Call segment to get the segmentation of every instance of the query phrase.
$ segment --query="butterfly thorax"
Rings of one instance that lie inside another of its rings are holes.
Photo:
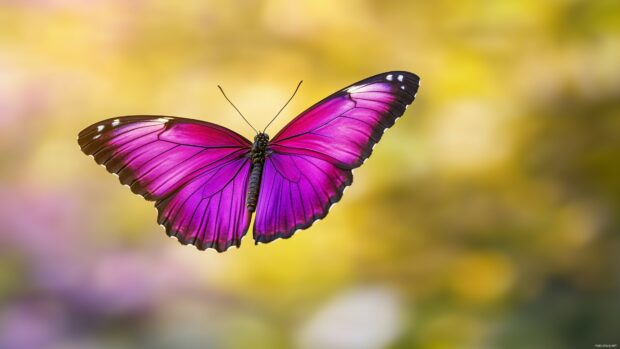
[[[267,149],[269,137],[266,133],[258,133],[255,137],[249,156],[252,162],[252,168],[248,184],[246,200],[246,206],[250,212],[254,212],[256,207],[264,163],[267,155]]]
[[[253,164],[264,163],[265,158],[267,150],[268,140],[269,142],[269,136],[264,133],[260,133],[255,136],[254,141],[250,153],[250,157]]]

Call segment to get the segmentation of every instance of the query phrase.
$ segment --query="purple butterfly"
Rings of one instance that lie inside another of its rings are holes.
[[[208,122],[167,116],[127,116],[110,119],[91,125],[79,133],[78,142],[83,152],[90,155],[110,172],[118,175],[121,183],[130,187],[132,191],[155,203],[158,213],[158,223],[164,226],[169,236],[176,236],[181,243],[195,245],[198,249],[215,248],[219,253],[234,245],[238,247],[249,226],[252,212],[256,212],[253,234],[255,242],[266,243],[278,238],[289,238],[298,230],[310,227],[313,222],[326,216],[331,205],[339,201],[345,187],[352,183],[352,170],[358,167],[370,156],[373,147],[413,101],[419,86],[419,76],[403,71],[393,71],[370,77],[345,88],[324,99],[299,115],[270,140],[266,133],[258,131],[253,143],[233,131]]]

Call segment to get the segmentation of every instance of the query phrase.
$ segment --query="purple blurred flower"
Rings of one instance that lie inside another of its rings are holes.
[[[185,280],[189,280],[182,271],[182,267],[163,256],[133,254],[128,252],[112,252],[101,256],[90,265],[82,270],[82,274],[78,277],[79,283],[66,291],[74,303],[82,308],[93,310],[103,314],[118,314],[146,310],[151,306],[168,298],[173,299],[178,294],[184,292],[190,284]]]
[[[59,309],[51,304],[39,301],[18,302],[5,307],[0,315],[0,348],[13,348],[26,349],[49,348],[62,337],[65,325],[65,320]]]
[[[165,297],[173,297],[192,284],[190,279],[183,271],[187,268],[170,255],[161,255],[160,251],[151,249],[139,249],[133,252],[110,248],[102,249],[88,232],[95,229],[83,217],[90,215],[85,210],[86,205],[79,205],[78,190],[68,191],[32,190],[20,187],[0,190],[0,195],[12,200],[0,202],[0,241],[5,248],[11,248],[24,258],[27,270],[36,289],[59,299],[66,305],[90,312],[105,314],[119,314],[144,310]]]

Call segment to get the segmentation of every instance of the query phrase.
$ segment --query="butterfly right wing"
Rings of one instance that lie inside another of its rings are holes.
[[[316,220],[326,216],[331,205],[340,200],[346,187],[352,183],[352,170],[360,166],[371,154],[374,145],[380,141],[385,130],[393,125],[415,98],[419,85],[419,77],[413,73],[402,71],[392,71],[367,78],[342,89],[312,106],[286,125],[269,143],[269,154],[265,160],[254,226],[254,238],[256,242],[268,242],[278,238],[289,238],[296,230],[308,228]]]
[[[93,156],[96,162],[102,165],[110,172],[118,175],[121,183],[130,187],[132,191],[151,201],[155,201],[159,213],[158,222],[164,226],[168,235],[177,237],[182,244],[194,244],[199,249],[214,248],[221,253],[232,245],[239,246],[241,239],[248,229],[250,215],[244,202],[251,165],[248,155],[251,145],[247,139],[223,127],[202,121],[180,118],[156,116],[128,116],[106,120],[89,126],[79,134],[78,143],[85,154]]]
[[[330,207],[341,199],[345,187],[351,184],[353,179],[351,170],[340,168],[323,159],[302,154],[289,154],[273,152],[265,160],[254,226],[254,239],[256,243],[267,243],[279,238],[289,238],[299,229],[306,229],[317,220],[326,216]]]

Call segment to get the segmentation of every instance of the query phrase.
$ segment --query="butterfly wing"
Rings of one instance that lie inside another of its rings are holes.
[[[238,246],[249,225],[250,214],[245,207],[244,199],[251,166],[248,156],[251,144],[247,139],[227,129],[211,123],[181,118],[154,116],[127,116],[103,121],[90,126],[79,133],[78,142],[83,152],[94,157],[95,161],[119,177],[121,183],[130,187],[133,192],[155,203],[158,210],[158,223],[164,226],[168,235],[177,237],[182,244],[194,244],[199,249],[213,248],[221,252],[233,245]]]
[[[350,170],[340,168],[320,158],[301,154],[273,153],[266,159],[259,193],[254,229],[254,241],[266,243],[280,237],[289,238],[296,230],[307,228],[316,220],[324,217],[332,204],[340,200],[345,187],[352,183],[352,174]]]
[[[341,199],[345,187],[352,183],[352,170],[358,167],[370,156],[373,147],[381,138],[385,130],[393,125],[396,119],[402,115],[409,104],[413,102],[419,86],[419,77],[411,72],[395,71],[381,74],[362,80],[331,95],[303,112],[281,130],[271,141],[269,147],[271,154],[266,158],[257,207],[254,229],[255,242],[268,242],[281,237],[288,238],[297,230],[307,228],[316,220],[326,216],[330,206]]]

